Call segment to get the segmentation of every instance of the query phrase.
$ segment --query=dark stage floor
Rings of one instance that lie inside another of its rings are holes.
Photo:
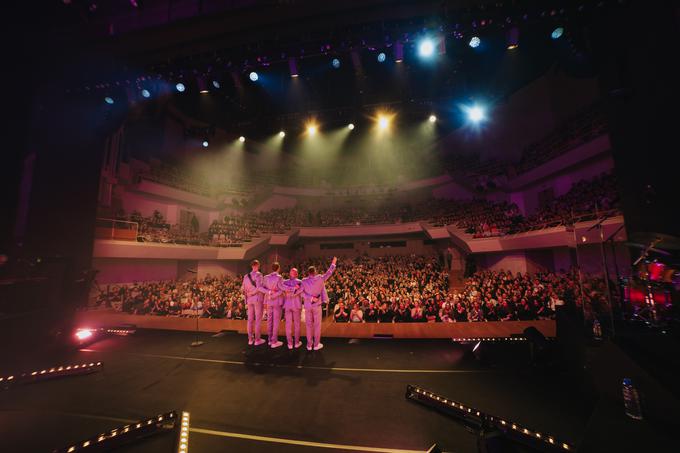
[[[424,451],[435,442],[455,453],[476,452],[476,437],[454,421],[404,399],[405,385],[411,382],[467,404],[578,444],[584,432],[593,403],[561,375],[527,371],[525,344],[496,345],[496,366],[481,364],[466,352],[471,348],[441,340],[366,340],[326,339],[323,351],[309,353],[305,350],[271,349],[246,347],[244,335],[226,334],[218,338],[202,333],[203,346],[191,349],[192,333],[142,330],[129,337],[110,337],[47,363],[38,355],[21,357],[22,368],[53,366],[68,361],[104,361],[103,372],[16,387],[0,392],[0,452],[47,452],[128,422],[175,409],[191,411],[190,452],[329,451],[392,451],[407,450]],[[169,451],[173,436],[156,437],[123,451]],[[18,362],[2,360],[0,374],[10,371],[7,366]]]

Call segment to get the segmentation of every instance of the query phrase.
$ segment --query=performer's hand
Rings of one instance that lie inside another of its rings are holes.
[[[332,262],[333,265],[336,265],[337,261],[337,257],[333,257]]]

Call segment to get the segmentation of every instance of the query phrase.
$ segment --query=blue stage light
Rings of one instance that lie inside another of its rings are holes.
[[[145,98],[149,98],[150,96],[150,92],[146,89],[142,89],[141,91],[141,95]]]
[[[386,54],[384,52],[380,52],[377,56],[377,60],[380,64],[381,63],[385,62],[386,58]]]
[[[481,43],[480,37],[474,36],[470,39],[469,44],[469,46],[473,48],[478,48]]]
[[[109,96],[106,96],[104,99],[104,100],[107,104],[112,105],[114,102],[113,98]]]
[[[339,59],[338,58],[334,58],[331,63],[332,67],[336,69],[339,69],[341,64]]]
[[[256,82],[259,78],[257,72],[253,71],[249,73],[249,79],[254,82]]]
[[[563,27],[557,27],[552,31],[551,36],[552,39],[558,39],[563,35],[564,31]]]
[[[431,39],[423,39],[420,43],[418,47],[419,55],[425,58],[431,57],[434,53],[435,46],[434,43]]]
[[[215,87],[213,88],[219,89],[221,86],[219,82],[220,81],[214,80],[213,79],[212,84]]]
[[[181,83],[177,83],[175,87],[178,92],[184,92],[186,88],[184,84],[180,82]]]
[[[474,106],[466,107],[465,110],[469,120],[474,123],[478,123],[485,119],[486,115],[485,111],[483,107],[476,105],[472,105]]]

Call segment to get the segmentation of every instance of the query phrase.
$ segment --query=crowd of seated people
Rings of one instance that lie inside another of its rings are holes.
[[[518,174],[526,172],[540,165],[553,159],[578,146],[606,133],[606,122],[603,110],[600,105],[595,104],[590,106],[574,116],[543,139],[526,147],[519,162],[511,167],[513,173]]]
[[[550,201],[540,208],[532,215],[522,222],[519,231],[525,231],[535,229],[539,229],[571,223],[574,219],[583,221],[596,218],[596,213],[613,212],[619,209],[619,198],[616,185],[616,177],[612,174],[604,173],[592,179],[580,181],[574,184],[568,192]]]
[[[603,280],[585,275],[582,291],[575,271],[556,273],[548,272],[525,274],[488,270],[477,272],[467,278],[462,288],[455,290],[449,288],[448,275],[438,257],[408,255],[376,258],[362,257],[341,259],[335,273],[326,283],[330,303],[329,312],[334,322],[471,322],[552,319],[559,305],[573,305],[595,315],[607,311]],[[115,286],[101,292],[96,300],[97,304],[135,314],[233,319],[245,319],[246,311],[241,290],[241,276],[207,277],[200,279],[181,281],[146,282]],[[329,263],[309,260],[296,264],[300,270],[312,264],[323,270]]]

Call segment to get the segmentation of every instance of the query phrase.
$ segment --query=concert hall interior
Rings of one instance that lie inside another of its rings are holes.
[[[633,0],[326,0],[51,0],[47,2],[11,2],[3,9],[6,143],[1,159],[0,272],[0,452],[410,452],[525,452],[676,451],[680,400],[680,219],[673,207],[678,201],[677,172],[671,153],[677,148],[677,36],[680,8],[672,2]]]

